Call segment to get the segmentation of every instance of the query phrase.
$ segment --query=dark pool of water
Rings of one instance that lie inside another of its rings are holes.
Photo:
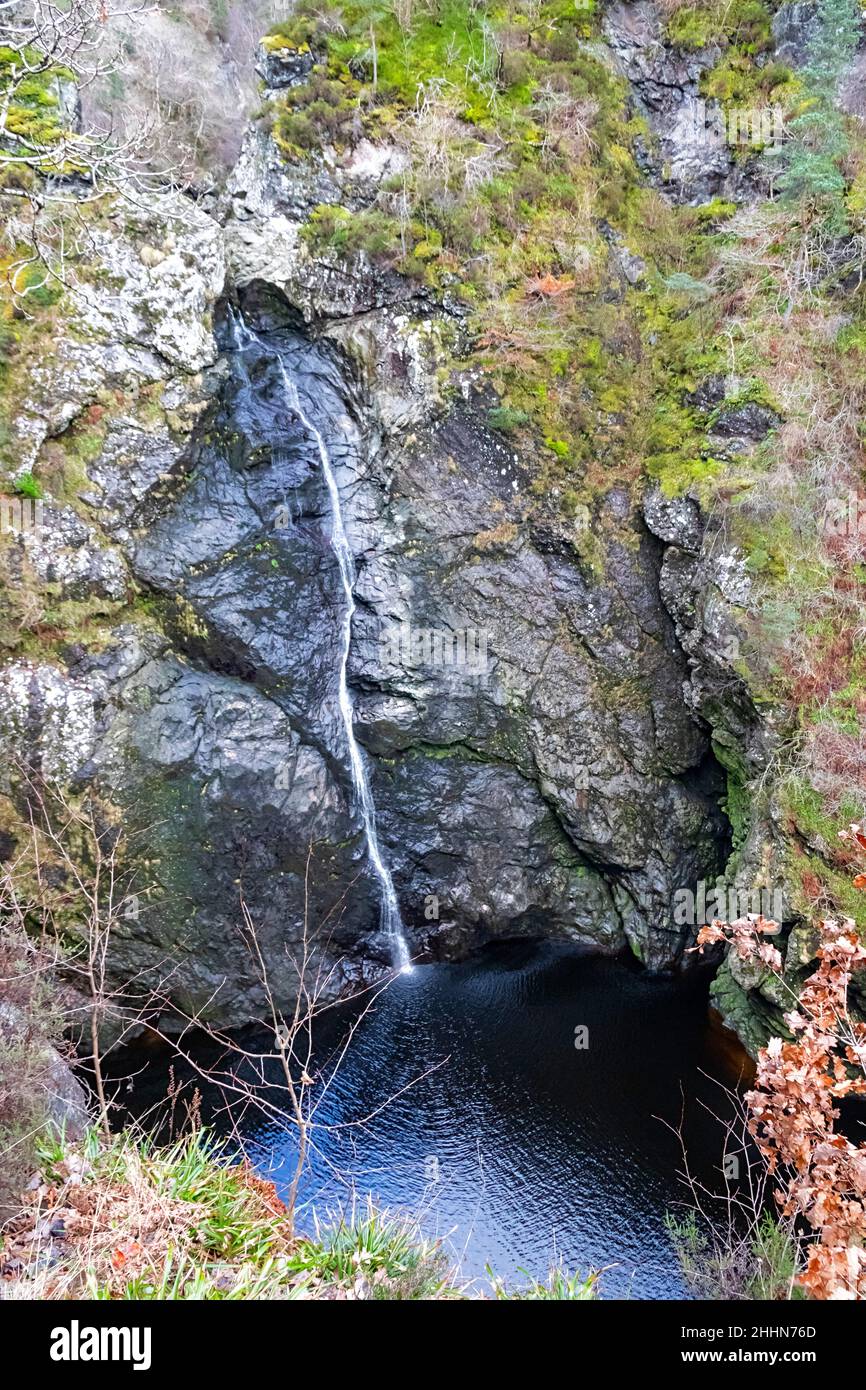
[[[509,1280],[523,1271],[542,1277],[555,1259],[572,1268],[604,1267],[602,1295],[650,1299],[678,1298],[686,1293],[664,1223],[665,1213],[679,1209],[688,1195],[678,1175],[682,1165],[679,1141],[664,1124],[683,1125],[692,1172],[715,1190],[721,1185],[723,1126],[702,1107],[723,1113],[726,1100],[717,1082],[730,1083],[732,1074],[707,1023],[706,996],[670,981],[651,979],[625,965],[560,946],[511,944],[489,951],[470,964],[421,966],[386,989],[363,1020],[316,1116],[315,1151],[302,1185],[303,1221],[309,1222],[370,1193],[382,1205],[419,1214],[425,1230],[444,1238],[466,1277],[483,1277],[486,1264]],[[294,1167],[293,1133],[250,1112],[244,1124],[244,1140],[257,1165],[284,1188]],[[329,1054],[346,1022],[333,1020],[319,1039],[321,1056]],[[575,1047],[577,1028],[588,1029],[588,1047]]]

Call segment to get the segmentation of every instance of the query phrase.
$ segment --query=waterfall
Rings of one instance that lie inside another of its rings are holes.
[[[338,565],[344,598],[338,683],[338,704],[346,739],[356,807],[362,819],[370,860],[380,886],[381,926],[389,941],[394,965],[404,973],[411,972],[412,967],[393,881],[379,846],[375,810],[367,769],[354,732],[352,703],[347,682],[347,669],[350,650],[352,621],[356,606],[354,598],[355,568],[343,521],[340,494],[329,453],[321,433],[309,418],[301,405],[296,385],[290,378],[279,354],[274,355],[281,377],[287,403],[315,442],[329,495],[331,515],[330,543]],[[238,314],[231,319],[234,342],[240,351],[254,343],[264,350],[268,350]]]

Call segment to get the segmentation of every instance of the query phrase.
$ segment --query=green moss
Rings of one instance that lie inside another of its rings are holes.
[[[490,427],[506,434],[510,434],[526,425],[530,419],[528,412],[508,406],[499,406],[489,410],[487,420]]]
[[[104,428],[90,427],[82,427],[77,429],[69,435],[69,449],[74,458],[84,463],[92,461],[99,457],[104,443],[105,433]]]
[[[737,209],[736,203],[714,197],[709,203],[702,205],[694,210],[699,226],[714,226],[732,217]]]
[[[855,320],[845,324],[839,329],[835,341],[835,346],[840,354],[850,354],[866,359],[866,322]]]
[[[567,459],[570,455],[571,450],[568,440],[557,439],[549,436],[544,439],[545,446],[559,459]]]
[[[384,263],[408,276],[435,282],[434,264],[441,249],[436,243],[438,235],[415,221],[403,226],[394,218],[376,208],[366,208],[355,212],[342,207],[325,205],[314,209],[301,234],[313,255],[356,256],[363,253],[376,262]]]
[[[766,382],[760,378],[754,377],[742,384],[735,394],[727,397],[710,415],[710,429],[714,426],[722,414],[749,404],[756,404],[771,410],[777,414],[781,414],[781,409]]]
[[[719,102],[725,111],[730,108],[758,109],[771,105],[790,106],[800,86],[791,70],[783,64],[771,61],[761,65],[756,64],[751,55],[732,48],[720,60],[701,80],[701,92],[707,98]]]
[[[491,97],[484,89],[484,81],[495,80],[499,55],[490,41],[489,18],[486,7],[472,4],[470,0],[442,0],[416,12],[411,27],[403,32],[395,13],[382,10],[372,15],[368,3],[341,5],[343,31],[328,35],[328,50],[331,57],[373,81],[372,26],[376,45],[376,85],[382,100],[413,106],[420,87],[432,80],[448,83],[462,96],[464,118],[482,121],[491,111]]]
[[[54,305],[62,298],[63,290],[61,285],[51,277],[47,271],[38,265],[25,265],[16,277],[16,290],[25,297],[28,308],[34,305],[44,308]]]
[[[657,480],[666,496],[675,496],[694,486],[704,484],[718,475],[723,465],[709,453],[704,451],[706,427],[695,412],[674,395],[667,395],[657,401],[646,435],[646,470],[649,476]]]
[[[852,798],[844,802],[834,812],[828,809],[825,796],[802,777],[791,775],[780,788],[780,799],[792,831],[807,846],[793,853],[789,866],[792,883],[801,882],[807,872],[820,884],[836,912],[852,918],[861,930],[866,929],[866,894],[854,888],[851,882],[855,869],[849,866],[846,855],[840,847],[839,832],[851,824],[862,820],[862,805]]]
[[[170,606],[166,618],[166,624],[186,642],[203,642],[208,639],[209,631],[207,624],[198,614],[192,604],[181,595],[176,593],[169,602]]]
[[[723,30],[730,43],[743,52],[758,54],[769,51],[773,45],[772,22],[773,3],[765,3],[761,0],[732,0],[732,3],[723,5]]]
[[[722,802],[722,809],[730,822],[732,833],[732,853],[736,854],[742,847],[747,837],[751,821],[752,798],[748,789],[736,775],[728,772],[726,795]]]
[[[300,6],[298,12],[288,19],[282,21],[272,27],[262,41],[265,48],[271,52],[287,50],[304,53],[311,50],[320,51],[327,45],[327,29],[320,15],[310,13]]]
[[[33,499],[41,499],[43,495],[42,490],[38,481],[30,471],[19,476],[14,483],[14,492],[21,496]]]
[[[618,218],[640,180],[630,147],[642,123],[628,115],[625,84],[582,45],[595,25],[593,6],[576,9],[571,0],[548,0],[530,14],[510,0],[480,6],[469,0],[432,0],[403,31],[394,13],[358,3],[340,6],[339,25],[325,25],[329,7],[302,0],[295,17],[274,31],[268,45],[308,42],[320,60],[309,80],[270,103],[275,139],[288,159],[314,158],[322,145],[348,146],[362,133],[376,140],[399,122],[401,142],[427,120],[420,94],[437,109],[442,156],[433,172],[422,141],[408,169],[383,185],[373,208],[317,208],[303,233],[313,255],[348,258],[361,254],[469,305],[476,335],[475,362],[496,374],[504,415],[491,418],[497,429],[533,425],[548,446],[540,457],[539,478],[544,491],[595,459],[600,420],[628,475],[637,465],[637,454],[621,440],[638,405],[627,354],[607,346],[624,314],[614,306],[598,308],[606,283],[607,250],[594,216]],[[541,289],[527,313],[533,285],[549,282],[563,290],[548,299]],[[489,166],[489,175],[466,182],[466,169]],[[572,110],[589,138],[576,138],[569,124]],[[598,333],[593,318],[604,319],[604,333]]]
[[[688,51],[696,51],[715,43],[724,48],[729,47],[738,54],[752,56],[764,53],[772,47],[771,7],[760,0],[725,0],[722,4],[715,0],[704,1],[676,9],[667,21],[666,32],[669,41],[675,46]]]
[[[783,1021],[784,1007],[776,1007],[755,990],[746,991],[732,976],[728,960],[724,960],[710,987],[710,999],[712,1004],[721,1016],[726,1026],[736,1033],[753,1058],[765,1046],[770,1036],[790,1036]]]
[[[666,36],[673,46],[689,51],[695,51],[705,48],[716,35],[716,23],[711,11],[693,6],[685,6],[674,11],[666,23]]]
[[[316,68],[308,82],[288,89],[275,109],[272,131],[274,139],[284,154],[290,158],[298,158],[326,143],[341,147],[348,143],[353,132],[357,113],[357,99],[360,88],[347,71],[340,69],[335,76]]]
[[[50,65],[19,80],[16,75],[23,70],[22,56],[33,66],[42,63],[45,59],[33,49],[22,51],[8,46],[0,47],[0,94],[12,88],[5,116],[6,139],[12,151],[38,156],[57,144],[63,134],[56,83],[59,78],[71,79],[72,74],[63,67]],[[49,155],[40,167],[46,172],[59,172]]]

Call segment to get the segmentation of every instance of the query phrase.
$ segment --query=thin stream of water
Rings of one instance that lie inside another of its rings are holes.
[[[355,802],[363,823],[370,861],[380,885],[381,929],[389,940],[394,967],[404,972],[410,972],[412,967],[393,881],[379,845],[375,809],[367,769],[354,732],[353,709],[347,681],[347,671],[355,606],[354,594],[355,568],[343,521],[340,493],[329,453],[321,433],[306,413],[300,401],[296,385],[289,376],[282,359],[252,331],[239,315],[231,318],[232,340],[241,354],[246,347],[254,345],[273,356],[277,364],[288,405],[315,441],[331,505],[331,545],[337,562],[345,600],[342,616],[342,641],[338,680],[338,703],[342,725],[345,731]]]

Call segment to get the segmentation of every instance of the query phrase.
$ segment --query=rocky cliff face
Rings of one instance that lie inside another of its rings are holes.
[[[43,535],[17,538],[17,561],[64,600],[101,605],[102,640],[63,643],[50,659],[20,655],[0,674],[0,720],[5,748],[47,777],[94,788],[121,809],[147,887],[112,947],[116,977],[159,977],[181,1009],[238,1025],[262,1012],[262,986],[239,925],[242,892],[281,1002],[293,995],[292,954],[309,927],[334,991],[389,964],[337,703],[343,596],[331,541],[332,516],[313,424],[335,468],[358,584],[348,673],[357,737],[367,753],[383,851],[393,872],[412,953],[454,959],[495,936],[557,935],[613,952],[627,946],[652,969],[679,966],[695,927],[673,920],[674,893],[723,871],[732,833],[721,803],[733,773],[742,787],[766,769],[775,733],[758,715],[737,666],[737,644],[751,604],[749,580],[735,549],[693,501],[611,487],[571,517],[532,490],[534,449],[495,428],[497,395],[461,354],[466,317],[459,303],[357,256],[316,253],[302,233],[307,217],[322,204],[363,208],[401,163],[398,149],[360,140],[349,157],[286,167],[267,134],[252,131],[217,215],[171,208],[100,236],[108,283],[92,287],[82,326],[63,335],[28,380],[17,445],[27,468],[91,431],[72,502],[47,499]],[[657,10],[642,3],[609,7],[604,24],[609,52],[662,141],[646,170],[676,197],[700,203],[743,182],[726,149],[708,159],[690,138],[699,79],[713,54],[682,55],[663,42]],[[733,451],[751,448],[775,423],[723,381],[708,384],[716,430]],[[755,821],[738,863],[745,882],[767,874],[770,816]],[[279,90],[308,78],[309,61],[267,56],[261,76]],[[242,358],[233,345],[230,314],[240,310],[260,336]],[[484,655],[446,662],[468,637]],[[288,400],[282,370],[296,386],[302,414]]]
[[[655,152],[644,154],[645,169],[673,199],[700,204],[715,196],[732,196],[739,192],[743,181],[735,166],[731,148],[724,141],[711,142],[707,127],[715,108],[700,96],[700,79],[719,61],[719,47],[711,44],[694,52],[674,48],[665,40],[663,16],[652,0],[640,0],[636,3],[615,3],[604,10],[603,29],[614,63],[628,81],[636,108],[646,119],[658,142]]]
[[[281,358],[334,461],[358,572],[356,619],[349,672],[359,739],[368,750],[383,847],[393,871],[413,951],[453,958],[497,935],[558,934],[614,951],[627,943],[652,967],[676,964],[688,936],[669,919],[674,889],[718,869],[726,826],[717,805],[721,787],[705,729],[681,698],[688,666],[660,594],[661,548],[621,493],[606,497],[592,526],[605,540],[601,561],[582,556],[587,534],[526,504],[530,461],[487,428],[488,396],[471,377],[454,377],[444,402],[437,381],[437,342],[446,331],[434,306],[386,307],[335,322],[318,315],[314,333],[274,324],[293,316],[257,279],[246,296],[248,315],[268,321],[259,355],[224,352],[204,417],[159,487],[147,489],[140,475],[153,464],[142,454],[122,486],[106,449],[90,469],[94,510],[103,510],[139,592],[153,595],[161,632],[127,622],[98,654],[69,652],[67,669],[19,662],[5,671],[2,699],[7,735],[28,743],[45,774],[94,780],[123,811],[155,879],[114,953],[115,970],[128,975],[170,966],[171,990],[188,1010],[211,1000],[220,1017],[236,1023],[254,1016],[262,1001],[238,925],[240,884],[284,998],[293,978],[283,950],[301,937],[307,848],[314,847],[310,921],[328,921],[333,950],[350,970],[387,962],[387,944],[379,938],[377,888],[352,797],[345,738],[336,707],[342,593],[329,537],[331,518],[315,442],[285,400],[277,364]],[[462,665],[407,647],[417,632],[478,635]]]

